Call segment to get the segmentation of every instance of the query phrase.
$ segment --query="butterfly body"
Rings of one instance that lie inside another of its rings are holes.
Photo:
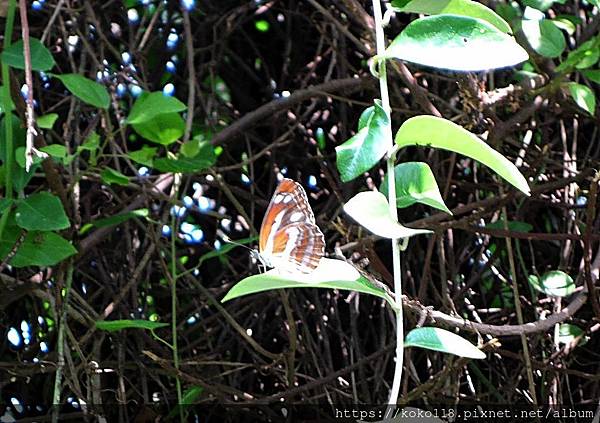
[[[259,250],[258,257],[263,264],[289,273],[310,273],[318,266],[324,254],[325,243],[323,234],[316,224],[314,216],[303,187],[295,181],[285,178],[279,184],[272,198],[262,223],[259,238]]]

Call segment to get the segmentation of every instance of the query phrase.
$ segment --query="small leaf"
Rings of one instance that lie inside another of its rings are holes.
[[[95,325],[97,329],[106,331],[111,332],[119,331],[125,329],[140,329],[153,330],[164,327],[168,327],[168,323],[150,321],[148,320],[113,320],[111,321],[96,321]]]
[[[515,165],[476,136],[458,125],[448,120],[432,116],[416,116],[405,121],[396,134],[395,141],[400,148],[412,145],[426,146],[448,150],[473,158],[489,167],[522,192],[529,196],[530,189],[525,178],[518,170]]]
[[[239,282],[231,288],[221,302],[225,302],[238,297],[270,290],[286,288],[325,288],[356,291],[376,296],[386,300],[394,308],[395,302],[384,289],[375,286],[365,278],[350,264],[340,260],[322,258],[320,264],[313,272],[308,274],[294,273],[283,273],[276,269],[269,270],[265,273],[248,277]]]
[[[417,202],[424,204],[443,211],[449,214],[452,214],[445,204],[440,193],[436,180],[428,164],[421,162],[408,162],[399,164],[395,168],[395,179],[396,201],[398,209],[410,206]],[[380,190],[387,198],[388,188],[388,177],[386,173]]]
[[[591,81],[597,83],[595,84],[600,84],[600,69],[596,70],[587,70],[581,71],[582,74]]]
[[[156,147],[152,147],[145,145],[140,150],[134,151],[130,151],[127,156],[133,161],[144,165],[149,167],[153,167],[153,160],[156,155],[157,149]]]
[[[66,229],[70,227],[70,223],[66,215],[62,204],[59,198],[47,192],[39,192],[19,201],[16,211],[16,223],[22,228],[30,231],[37,230],[46,231]]]
[[[15,149],[15,160],[18,165],[22,168],[25,169],[25,164],[26,166],[25,159],[26,149],[24,146],[20,146]],[[32,157],[33,164],[36,165],[42,162],[44,158],[38,157],[40,156],[34,154]]]
[[[56,64],[49,50],[38,39],[29,37],[30,49],[31,65],[33,71],[48,71]],[[24,44],[22,39],[20,39],[3,51],[0,57],[2,62],[14,68],[25,70],[24,49]]]
[[[554,58],[560,56],[566,47],[566,43],[564,35],[554,22],[546,19],[538,20],[530,20],[524,19],[521,24],[521,28],[533,50],[542,56],[550,58]]]
[[[508,221],[507,226],[509,231],[518,232],[526,232],[524,233],[530,232],[534,227],[530,224],[525,222],[517,221]],[[497,229],[504,230],[505,228],[504,224],[504,220],[498,220],[498,221],[491,223],[485,225],[485,228],[493,229]]]
[[[3,214],[5,210],[9,209],[12,205],[13,204],[13,200],[8,198],[0,198],[0,215],[2,215]]]
[[[413,229],[405,227],[396,222],[390,214],[389,204],[386,198],[382,193],[374,191],[366,191],[356,195],[344,205],[344,211],[361,225],[371,232],[381,237],[394,239],[405,238],[421,234],[431,233],[431,231],[423,229]]]
[[[593,116],[595,114],[596,104],[596,100],[594,92],[590,88],[585,85],[572,82],[567,84],[568,90],[569,88],[569,93],[579,107],[583,109],[589,113]]]
[[[508,23],[491,9],[480,3],[470,0],[447,0],[443,1],[437,0],[414,0],[407,2],[404,0],[393,0],[392,4],[398,11],[408,13],[416,13],[430,15],[449,14],[473,17],[474,18],[479,18],[491,24],[504,33],[511,33],[512,31]]]
[[[195,157],[189,158],[182,154],[180,154],[176,159],[168,158],[154,159],[154,168],[162,172],[189,173],[195,173],[206,169],[213,165],[216,161],[214,149],[210,143],[202,143],[199,153]]]
[[[180,101],[177,98],[163,95],[162,92],[153,92],[151,93],[146,93],[139,97],[133,106],[127,119],[127,124],[140,124],[150,121],[159,115],[166,114],[172,114],[186,110],[186,106]]]
[[[184,405],[188,405],[196,403],[196,402],[203,392],[204,388],[200,386],[192,386],[185,391],[182,398],[182,404]]]
[[[17,268],[32,266],[39,266],[41,267],[52,266],[77,253],[77,251],[70,242],[53,232],[47,232],[29,231],[25,237],[23,242],[18,249],[16,253],[8,264]],[[15,226],[7,226],[3,232],[0,241],[0,257],[6,257],[13,248],[21,233],[21,229]]]
[[[51,129],[53,126],[58,117],[58,114],[54,113],[50,113],[42,116],[37,117],[36,120],[38,127],[44,129]]]
[[[71,93],[84,102],[98,108],[108,109],[110,102],[110,98],[105,87],[96,82],[78,74],[53,74],[53,76],[60,80]]]
[[[575,285],[572,278],[564,272],[557,270],[553,271],[550,271],[544,274],[540,279],[534,275],[530,275],[528,278],[529,283],[537,290],[549,296],[560,297],[565,297],[571,295],[575,290]]]
[[[522,3],[527,6],[537,9],[541,11],[545,11],[552,7],[554,3],[565,4],[565,0],[523,0]]]
[[[390,131],[391,130],[389,117],[381,106],[380,102],[377,99],[372,111],[368,109],[362,114],[359,123],[359,132],[351,138],[341,145],[336,147],[337,162],[337,167],[343,182],[349,182],[375,166],[384,155],[389,147]]]
[[[422,327],[411,330],[407,335],[405,342],[405,347],[416,347],[453,354],[462,357],[477,359],[483,359],[486,357],[485,353],[465,339],[453,333],[443,329],[431,327]]]
[[[139,209],[124,213],[119,214],[112,216],[95,220],[88,224],[84,225],[80,231],[79,230],[80,235],[86,233],[92,227],[100,228],[104,227],[113,226],[117,225],[133,218],[144,218],[148,217],[149,213],[148,209]]]
[[[52,157],[61,160],[65,159],[67,156],[67,151],[65,146],[60,144],[50,144],[46,146],[39,149]]]
[[[587,337],[583,336],[584,332],[581,328],[575,325],[570,324],[566,323],[559,324],[559,331],[558,342],[565,345],[569,344],[575,340],[576,338],[581,337],[579,340],[578,345],[584,345],[587,341]]]
[[[115,184],[123,186],[127,186],[129,183],[129,178],[120,172],[111,168],[106,167],[101,173],[101,177],[102,181],[108,184]]]
[[[528,54],[512,37],[500,31],[494,26],[483,20],[464,16],[450,15],[436,15],[418,19],[412,22],[397,36],[384,53],[383,58],[389,59],[394,58],[433,67],[455,70],[468,71],[475,71],[486,70],[516,65],[528,59]]]
[[[154,116],[152,120],[145,121],[141,123],[136,123],[132,125],[136,132],[147,140],[163,145],[169,145],[176,141],[184,134],[185,128],[185,123],[178,113],[169,113],[167,114],[161,114]]]

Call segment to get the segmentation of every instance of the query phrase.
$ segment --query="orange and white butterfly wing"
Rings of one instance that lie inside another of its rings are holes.
[[[291,272],[309,273],[317,267],[324,254],[325,243],[323,234],[316,224],[314,216],[303,187],[295,181],[286,178],[281,181],[276,190],[270,203],[262,223],[259,238],[259,251],[268,266]]]

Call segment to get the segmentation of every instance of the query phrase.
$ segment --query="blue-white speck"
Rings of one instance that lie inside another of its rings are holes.
[[[143,166],[138,169],[138,176],[143,178],[148,176],[150,173],[150,169],[144,166]]]
[[[168,49],[172,50],[176,48],[179,40],[179,36],[175,33],[172,32],[168,35],[166,45]]]
[[[163,88],[162,93],[163,91],[163,95],[168,96],[173,96],[175,89],[174,85],[171,83],[167,83]]]
[[[167,72],[171,73],[175,73],[176,71],[176,66],[174,62],[170,60],[166,63],[165,67]]]
[[[8,332],[7,337],[8,340],[11,345],[16,348],[20,347],[22,344],[22,340],[21,336],[19,332],[16,328],[12,327],[11,327]]]
[[[117,83],[116,92],[118,97],[123,97],[126,93],[127,89],[125,85],[126,84],[120,83],[118,85]]]
[[[40,345],[39,343],[41,352],[45,354],[49,352],[49,348],[46,342],[42,341],[41,340]]]
[[[170,211],[172,216],[178,217],[180,218],[184,216],[186,212],[186,208],[185,207],[181,207],[177,205],[173,205]]]
[[[163,225],[162,228],[161,232],[163,236],[167,237],[170,236],[171,232],[171,227],[168,225]]]
[[[194,202],[192,198],[189,196],[185,196],[183,199],[184,206],[188,209],[192,208],[194,206]]]
[[[188,222],[182,222],[180,226],[180,231],[185,234],[189,234],[194,231],[196,227],[192,224]]]
[[[309,188],[312,189],[316,188],[317,184],[317,179],[315,175],[309,175],[307,182]]]
[[[181,0],[181,4],[183,8],[189,12],[190,11],[195,7],[195,0]]]
[[[32,4],[32,10],[37,11],[38,11],[42,10],[43,6],[43,3],[39,1],[33,1]]]
[[[130,23],[135,24],[139,21],[139,15],[137,11],[137,10],[132,8],[133,9],[128,9],[127,14],[128,19]]]
[[[131,63],[131,56],[129,52],[123,52],[121,55],[122,60],[123,64],[128,65]]]
[[[131,93],[133,97],[137,97],[141,94],[143,90],[142,89],[139,85],[133,84],[132,83],[129,87],[130,93]]]

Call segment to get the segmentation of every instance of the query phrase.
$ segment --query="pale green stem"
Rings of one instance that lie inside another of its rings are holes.
[[[404,349],[404,332],[403,323],[402,290],[400,250],[398,239],[392,239],[393,270],[395,298],[396,304],[396,361],[393,381],[388,403],[391,405],[397,404],[402,376]],[[393,219],[397,221],[397,215],[395,181],[395,173],[394,168],[396,153],[393,140],[390,122],[386,132],[389,139],[390,146],[387,161],[388,187],[389,210]],[[377,55],[382,58],[385,51],[385,38],[383,28],[383,21],[380,0],[373,0],[373,6],[375,22]],[[381,60],[378,67],[380,90],[382,107],[391,119],[391,111],[387,81],[386,68],[386,64],[385,60]]]
[[[177,335],[177,295],[176,289],[177,277],[177,266],[175,238],[177,233],[176,222],[176,217],[172,213],[171,220],[171,290],[171,311],[172,317],[171,321],[172,339],[172,344],[173,360],[175,369],[179,372],[179,361]],[[177,397],[178,401],[178,407],[182,406],[182,389],[178,372],[175,376]],[[180,421],[184,422],[183,409],[179,408]]]

